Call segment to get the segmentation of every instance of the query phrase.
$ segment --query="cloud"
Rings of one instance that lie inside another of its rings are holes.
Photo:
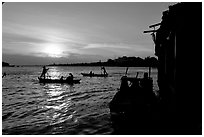
[[[56,49],[64,58],[88,56],[94,58],[99,56],[109,58],[122,55],[133,56],[150,56],[154,54],[154,48],[152,40],[149,35],[144,35],[143,32],[151,23],[161,19],[161,11],[166,8],[169,3],[155,3],[157,4],[149,3],[7,3],[6,7],[3,7],[2,24],[2,43],[3,53],[17,55],[31,55],[35,57],[44,57],[48,58],[50,54],[54,54],[54,50],[47,50],[49,47],[56,46],[60,49]]]
[[[30,42],[35,43],[42,43],[47,41],[43,39],[38,37],[34,37],[30,35],[24,34],[18,33],[20,34],[16,33],[11,33],[3,32],[2,35],[2,39],[4,42],[17,43],[27,43],[25,42],[32,43]]]
[[[100,44],[102,43],[98,43],[96,44],[88,44],[87,46],[83,47],[84,49],[99,48],[114,48],[118,49],[116,48],[123,49],[129,49],[130,47],[123,45],[125,44],[118,43],[118,44],[104,43]]]
[[[128,52],[129,50],[130,54],[132,52],[152,52],[152,49],[148,48],[146,47],[148,46],[144,46],[135,44],[117,43],[100,43],[96,44],[88,44],[88,45],[83,47],[82,49],[97,49],[99,50],[104,49],[104,50],[108,49],[109,51],[113,51],[122,53],[123,52]]]
[[[54,58],[39,56],[28,55],[24,55],[12,54],[13,55],[8,54],[3,54],[2,59],[2,60],[7,62],[11,64],[18,65],[45,65],[54,63],[58,64],[59,63],[64,64],[69,63],[67,64],[76,63],[82,63],[91,62],[100,61],[98,60],[106,61],[106,58],[102,57],[104,56],[94,55],[88,55],[72,54],[67,58],[63,57],[59,58]]]
[[[58,46],[59,49],[63,51],[63,55],[61,56],[68,56],[70,52],[71,53],[75,53],[79,52],[78,49],[84,46],[84,43],[79,40],[80,38],[75,37],[70,34],[59,29],[50,28],[46,27],[45,28],[34,26],[24,25],[20,24],[16,24],[9,22],[8,21],[6,25],[4,22],[3,29],[2,39],[3,41],[3,52],[5,53],[14,54],[18,54],[27,55],[31,54],[34,56],[47,56],[46,51],[46,47],[48,50],[49,46],[54,46],[52,45]]]
[[[92,31],[87,30],[86,33],[80,32],[76,32],[65,30],[61,28],[52,28],[49,26],[45,27],[45,26],[26,25],[15,23],[9,22],[5,23],[4,21],[2,37],[3,43],[3,53],[11,55],[15,55],[30,56],[26,59],[31,59],[30,55],[31,56],[40,62],[39,58],[43,58],[43,60],[49,60],[47,58],[53,57],[52,61],[53,60],[60,61],[64,61],[71,58],[71,60],[77,62],[81,62],[78,60],[84,61],[99,60],[105,58],[112,58],[125,55],[132,56],[142,56],[149,55],[153,53],[152,49],[148,48],[148,46],[144,46],[136,44],[122,42],[118,39],[112,36],[106,35],[102,36],[102,34],[106,34],[105,32],[101,33],[96,33],[96,34]],[[58,52],[59,54],[53,55],[56,53],[50,53],[50,50],[46,50],[53,47],[51,46],[55,46],[59,49]]]

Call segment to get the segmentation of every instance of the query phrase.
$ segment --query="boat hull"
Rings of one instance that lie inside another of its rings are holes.
[[[67,80],[53,79],[43,79],[38,77],[39,81],[39,83],[61,83],[72,84],[76,84],[80,83],[80,79],[76,79],[69,81],[71,80]]]
[[[80,73],[84,76],[91,77],[108,77],[108,74],[96,74],[84,73]]]

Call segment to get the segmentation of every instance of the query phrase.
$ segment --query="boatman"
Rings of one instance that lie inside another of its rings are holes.
[[[43,70],[41,75],[40,78],[44,77],[43,78],[45,79],[45,75],[49,69],[49,67],[47,70],[45,66],[43,66]]]
[[[2,78],[6,76],[6,75],[5,71],[2,76]]]
[[[104,74],[104,75],[108,75],[108,72],[107,74],[106,70],[104,66],[100,68],[102,69],[100,70],[103,70]]]

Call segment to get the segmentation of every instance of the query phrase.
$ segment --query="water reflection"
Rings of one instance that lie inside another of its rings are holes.
[[[63,91],[62,86],[64,85],[59,84],[61,85],[53,84],[47,84],[46,83],[45,88],[47,88],[47,93],[49,98],[52,98],[60,95],[64,92],[66,91]]]
[[[44,85],[45,99],[46,99],[43,108],[49,111],[45,114],[46,118],[46,121],[49,121],[49,125],[58,125],[63,123],[72,124],[77,123],[78,121],[77,117],[75,116],[77,112],[76,111],[73,106],[74,106],[74,103],[71,97],[70,98],[70,93],[73,93],[74,89],[75,88],[71,85],[61,84],[46,84]],[[54,74],[58,74],[56,73],[51,73]]]
[[[56,79],[60,77],[61,73],[60,74],[60,69],[57,67],[53,67],[49,68],[49,69],[47,73],[47,76],[50,78],[56,78]]]
[[[39,83],[37,78],[41,73],[41,67],[24,67],[20,68],[6,68],[9,75],[4,78],[2,82],[2,114],[3,120],[2,126],[3,134],[107,134],[112,133],[110,115],[108,104],[116,93],[118,88],[120,85],[120,79],[126,68],[115,68],[117,67],[108,68],[111,76],[105,79],[101,78],[87,78],[81,77],[81,83],[76,85],[60,84],[47,84]],[[96,70],[99,68],[81,67],[49,67],[50,69],[48,72],[53,78],[63,76],[71,72],[76,76],[80,76],[80,72],[84,71],[87,72]],[[132,68],[127,75],[136,75],[132,73],[139,68]],[[157,73],[152,74],[155,78]]]

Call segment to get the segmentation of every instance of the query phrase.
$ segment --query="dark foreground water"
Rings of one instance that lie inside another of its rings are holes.
[[[67,76],[71,72],[76,77],[81,78],[81,83],[73,85],[61,84],[39,84],[37,77],[41,74],[42,68],[40,67],[3,67],[2,72],[6,72],[8,75],[2,79],[2,133],[5,134],[99,134],[111,134],[115,131],[111,124],[110,113],[108,105],[120,86],[120,78],[124,75],[126,68],[124,67],[106,67],[107,71],[111,77],[104,78],[94,77],[92,78],[88,77],[84,77],[79,73],[84,72],[88,72],[92,70],[95,73],[101,73],[100,67],[50,67],[49,74],[53,79],[62,76]],[[143,72],[148,71],[148,68],[139,68],[131,67],[128,72],[128,76],[135,76],[136,72],[140,72],[139,77],[143,76]],[[154,80],[154,91],[159,90],[156,84],[157,74],[157,69],[152,69],[152,76]]]

